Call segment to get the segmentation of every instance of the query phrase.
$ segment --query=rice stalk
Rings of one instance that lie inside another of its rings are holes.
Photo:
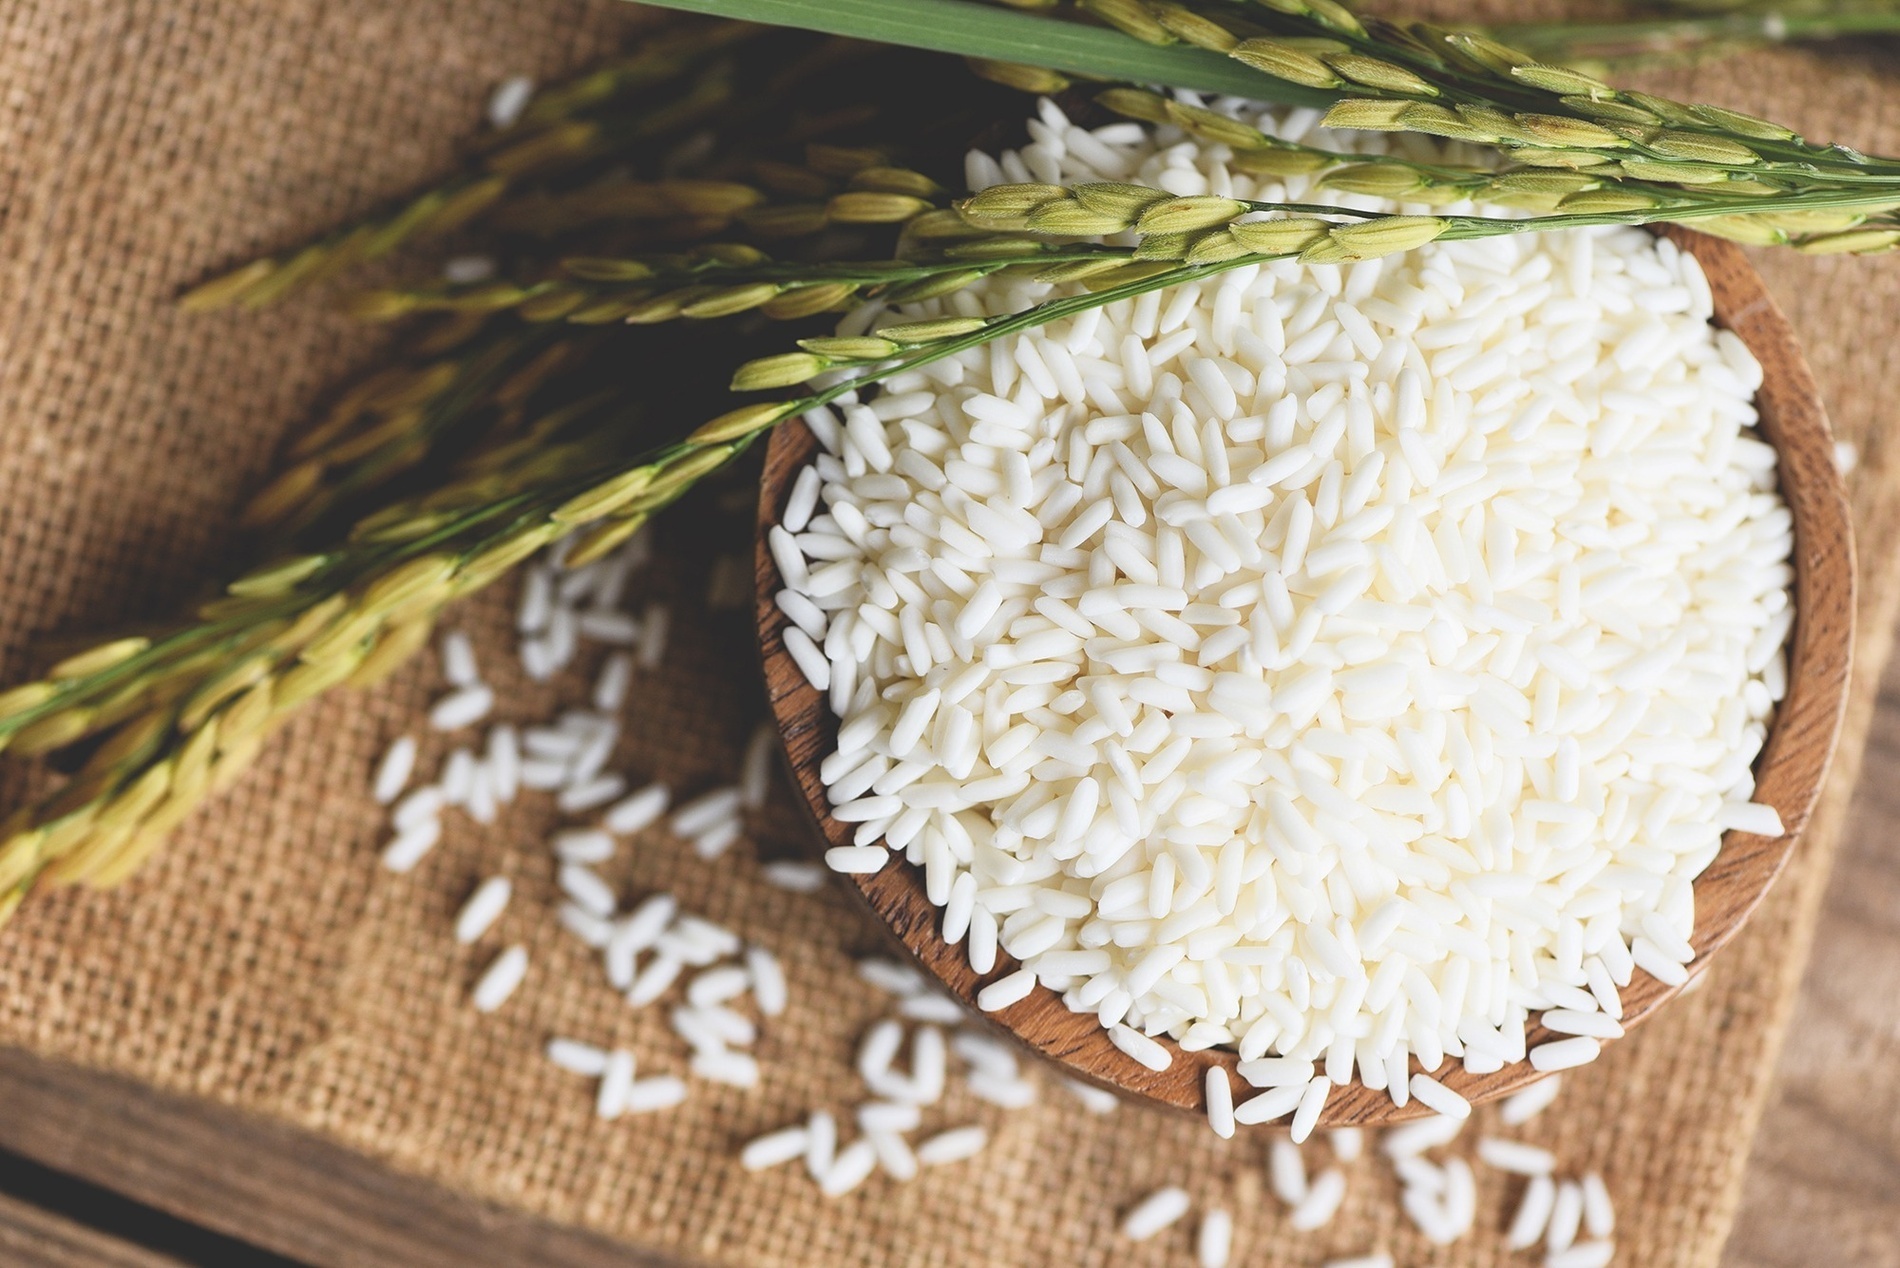
[[[464,170],[434,186],[292,252],[256,259],[193,287],[178,300],[185,311],[204,312],[231,306],[262,307],[358,265],[381,258],[404,244],[441,236],[480,220],[526,182],[623,152],[634,145],[679,132],[705,120],[736,95],[730,73],[711,61],[724,50],[759,36],[763,29],[741,23],[713,23],[660,33],[632,54],[539,94],[517,123],[490,138]],[[646,90],[661,88],[689,75],[695,77],[682,94],[658,107],[632,108],[629,99]]]
[[[424,497],[398,502],[359,522],[349,538],[322,552],[282,558],[239,578],[180,626],[153,635],[113,640],[55,665],[46,677],[0,695],[0,746],[26,755],[93,739],[97,746],[63,789],[9,818],[0,832],[0,906],[9,909],[36,883],[109,883],[124,876],[207,795],[228,784],[254,758],[266,736],[303,704],[332,688],[378,681],[426,642],[441,607],[488,584],[546,545],[613,512],[616,531],[629,532],[737,451],[731,445],[670,446],[630,463],[614,456],[625,440],[625,413],[570,439],[547,427],[527,446],[496,446],[459,479]]]
[[[1641,194],[1659,184],[1699,198],[1706,194],[1803,198],[1803,208],[1860,209],[1869,193],[1900,197],[1900,161],[1867,156],[1847,146],[1812,144],[1785,126],[1728,109],[1619,89],[1592,75],[1546,61],[1478,32],[1358,15],[1332,0],[1267,0],[1241,7],[1200,0],[1081,0],[1066,11],[1074,18],[1105,25],[1126,41],[1125,55],[1139,59],[1147,82],[1193,86],[1206,57],[1221,57],[1258,73],[1250,95],[1283,100],[1290,93],[1325,94],[1334,100],[1326,121],[1332,127],[1411,132],[1488,147],[1513,165],[1574,172]],[[939,0],[884,0],[875,16],[786,0],[667,0],[674,7],[830,29],[855,29],[894,42],[976,52],[1005,27],[1060,27],[1065,20]],[[1025,33],[1016,61],[1139,84],[1119,56],[1035,58],[1043,43]],[[958,39],[947,42],[941,29],[954,10],[963,27]],[[1742,224],[1739,233],[1760,234],[1759,224]]]
[[[266,737],[302,705],[334,687],[376,682],[426,643],[442,607],[495,581],[542,547],[574,534],[567,562],[576,567],[608,552],[779,423],[881,380],[1000,337],[1151,290],[1210,275],[1227,265],[1180,265],[985,321],[958,318],[886,328],[883,337],[898,354],[861,374],[791,399],[743,406],[712,419],[676,442],[619,462],[611,455],[626,442],[625,418],[615,416],[569,440],[553,432],[483,449],[453,483],[360,520],[347,539],[324,551],[278,559],[228,584],[224,597],[201,606],[191,621],[155,635],[113,639],[58,664],[45,677],[0,694],[0,749],[31,755],[92,739],[98,746],[65,787],[0,823],[0,913],[8,913],[39,884],[111,884],[130,874],[205,797],[227,785],[255,758]]]
[[[899,373],[1090,308],[1272,258],[1343,263],[1444,241],[1585,225],[1688,219],[1719,232],[1822,252],[1891,250],[1899,240],[1897,165],[1806,142],[1746,116],[1629,95],[1472,38],[1360,20],[1323,0],[1273,0],[1256,11],[1271,40],[1205,6],[1131,0],[1088,8],[1134,33],[1112,37],[1163,54],[1176,47],[1309,81],[1353,86],[1333,125],[1421,131],[1490,145],[1515,165],[1481,169],[1295,147],[1140,90],[1111,89],[1106,105],[1237,149],[1238,164],[1266,174],[1316,173],[1324,186],[1420,203],[1495,201],[1546,213],[1523,218],[1362,213],[1329,205],[1175,197],[1139,185],[1001,186],[949,207],[927,173],[895,164],[896,147],[823,144],[798,163],[745,154],[746,169],[616,181],[562,147],[624,106],[637,77],[577,80],[530,109],[522,138],[484,154],[476,180],[504,177],[515,232],[599,229],[636,238],[636,249],[526,262],[538,280],[378,292],[384,306],[448,314],[404,365],[370,376],[292,446],[289,467],[250,504],[250,524],[323,539],[241,576],[185,621],[153,633],[107,641],[0,696],[0,748],[24,755],[83,745],[84,763],[63,788],[0,825],[0,913],[41,883],[109,883],[129,873],[192,808],[239,773],[293,710],[336,686],[373,682],[425,643],[442,606],[491,582],[547,543],[574,534],[573,564],[604,554],[779,423]],[[1017,313],[901,322],[855,338],[808,337],[793,350],[738,365],[733,388],[774,392],[818,379],[821,385],[786,398],[745,404],[656,449],[640,447],[631,426],[638,392],[623,374],[601,385],[583,372],[610,332],[565,327],[692,323],[738,316],[802,320],[874,298],[892,304],[931,298],[999,273],[1077,286]],[[441,203],[340,233],[299,255],[256,263],[212,286],[192,304],[261,303],[437,226]],[[868,229],[897,237],[889,258],[776,260],[749,243],[703,243],[687,251],[653,254],[650,227],[718,223],[759,234]],[[729,93],[707,106],[690,90],[665,127],[679,129],[735,109]],[[315,530],[374,493],[386,504],[327,537]],[[571,163],[582,177],[564,189],[512,183]],[[1667,127],[1599,117],[1627,107],[1655,114]],[[405,472],[418,475],[413,497],[387,491]]]
[[[1879,253],[1891,250],[1900,199],[1886,190],[1859,190],[1847,195],[1796,194],[1712,197],[1691,191],[1632,192],[1607,183],[1532,182],[1521,172],[1494,177],[1531,201],[1550,204],[1553,214],[1512,218],[1457,214],[1430,216],[1367,212],[1338,206],[1215,197],[1178,198],[1140,185],[1002,185],[958,202],[958,210],[973,226],[998,231],[1073,233],[1084,223],[1092,235],[1137,234],[1136,259],[1189,260],[1221,248],[1225,234],[1245,245],[1271,237],[1280,221],[1256,219],[1262,215],[1293,216],[1323,227],[1332,247],[1314,241],[1301,250],[1258,255],[1263,259],[1293,255],[1307,263],[1345,262],[1368,255],[1335,256],[1340,243],[1385,240],[1378,226],[1404,222],[1435,223],[1438,232],[1418,242],[1474,240],[1520,233],[1663,222],[1689,222],[1716,234],[1758,243],[1790,245],[1809,254]]]

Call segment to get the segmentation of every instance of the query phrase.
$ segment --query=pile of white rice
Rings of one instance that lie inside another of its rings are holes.
[[[838,747],[821,768],[839,820],[857,825],[857,846],[830,852],[840,871],[878,871],[894,852],[922,867],[946,937],[989,974],[1003,951],[1025,966],[985,991],[985,1007],[1006,1007],[1039,981],[1100,1021],[1137,1060],[1165,1067],[1164,1034],[1191,1050],[1232,1044],[1261,1095],[1237,1109],[1242,1123],[1293,1113],[1304,1136],[1333,1086],[1352,1079],[1459,1114],[1463,1100],[1407,1065],[1488,1072],[1525,1059],[1528,1020],[1577,1036],[1528,1054],[1541,1069],[1579,1064],[1621,1031],[1619,993],[1636,969],[1681,982],[1694,920],[1692,885],[1730,828],[1780,835],[1775,811],[1752,802],[1752,766],[1785,683],[1792,519],[1775,490],[1775,453],[1751,431],[1760,370],[1738,338],[1710,326],[1711,295],[1695,260],[1638,229],[1604,229],[1447,244],[1347,267],[1268,263],[1102,308],[888,380],[876,394],[807,416],[824,450],[798,481],[771,544],[783,575],[788,648],[840,718]],[[1024,153],[971,157],[971,182],[1137,180],[1175,192],[1376,204],[1231,172],[1226,149],[1129,126],[1083,133],[1046,102]],[[1053,292],[1043,284],[997,279],[897,314],[852,313],[843,334],[891,321],[1019,309]],[[1235,102],[1213,103],[1281,135],[1343,149],[1368,142]]]

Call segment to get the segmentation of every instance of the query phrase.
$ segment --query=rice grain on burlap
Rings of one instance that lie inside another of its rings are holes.
[[[660,830],[643,834],[611,877],[629,893],[671,887],[687,906],[756,936],[786,959],[795,1005],[760,1040],[766,1083],[753,1093],[699,1083],[682,1110],[605,1125],[591,1116],[591,1085],[547,1065],[538,1048],[554,1032],[635,1047],[649,1073],[684,1066],[659,1008],[633,1013],[603,986],[594,961],[545,915],[554,893],[542,845],[553,811],[532,795],[486,832],[459,822],[416,874],[392,878],[374,862],[383,827],[365,792],[373,760],[439,686],[432,664],[417,664],[384,689],[329,698],[285,731],[242,785],[189,822],[155,864],[125,889],[35,902],[0,935],[0,1040],[299,1123],[464,1192],[706,1262],[736,1265],[1183,1263],[1185,1231],[1136,1247],[1114,1240],[1110,1208],[1170,1181],[1235,1211],[1245,1264],[1294,1265],[1384,1246],[1409,1264],[1504,1264],[1496,1231],[1509,1186],[1485,1172],[1480,1235],[1436,1251],[1403,1226],[1384,1167],[1360,1160],[1341,1217],[1321,1234],[1294,1235],[1264,1192],[1261,1137],[1221,1146],[1200,1123],[1137,1108],[1091,1118],[1052,1083],[1038,1107],[1008,1115],[954,1094],[932,1121],[989,1123],[996,1141],[980,1160],[827,1203],[795,1169],[747,1176],[730,1159],[735,1143],[822,1104],[851,1104],[850,1045],[878,1006],[852,979],[849,955],[880,943],[841,896],[789,896],[761,883],[755,858],[803,848],[787,803],[726,859],[708,866]],[[327,385],[375,360],[383,335],[348,325],[312,297],[260,314],[183,318],[167,306],[179,289],[256,250],[282,247],[447,167],[495,81],[517,72],[549,77],[613,49],[641,16],[607,0],[189,0],[153,7],[94,0],[17,0],[0,12],[0,680],[28,674],[32,640],[168,610],[231,558],[231,510],[268,468],[280,435],[322,402]],[[1708,1265],[1719,1257],[1873,695],[1860,691],[1838,775],[1795,866],[1700,990],[1571,1080],[1560,1109],[1522,1134],[1556,1150],[1565,1170],[1604,1169],[1619,1201],[1620,1263]],[[1866,560],[1860,683],[1876,677],[1895,597],[1883,558],[1900,503],[1876,403],[1892,395],[1900,261],[1814,260],[1763,257],[1775,292],[1795,316],[1843,433],[1864,451],[1852,488]],[[748,637],[737,617],[703,612],[703,531],[667,536],[699,563],[655,571],[646,595],[679,597],[667,672],[639,677],[620,763],[690,793],[730,777],[758,707]],[[1785,52],[1697,72],[1692,91],[1876,149],[1900,151],[1900,77],[1892,64]],[[490,673],[530,720],[578,694],[578,684],[516,691],[505,585],[465,612]],[[516,877],[516,903],[481,948],[458,951],[447,925],[470,886],[496,870]],[[477,1018],[465,995],[488,954],[516,939],[532,950],[530,981],[498,1016]],[[25,777],[9,772],[0,799],[24,795]]]

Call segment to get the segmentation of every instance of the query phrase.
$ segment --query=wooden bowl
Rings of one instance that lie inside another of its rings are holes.
[[[1725,241],[1670,226],[1661,232],[1700,260],[1712,290],[1717,322],[1741,336],[1766,371],[1757,399],[1761,433],[1779,452],[1781,491],[1793,514],[1796,622],[1792,631],[1788,689],[1757,762],[1757,800],[1775,806],[1788,834],[1776,839],[1729,831],[1716,858],[1695,883],[1694,974],[1736,933],[1781,870],[1808,819],[1833,753],[1845,701],[1853,634],[1855,567],[1849,519],[1824,408],[1791,328],[1739,248]],[[994,972],[981,978],[970,969],[963,946],[948,945],[937,935],[939,911],[926,897],[920,869],[896,859],[879,873],[846,878],[928,973],[979,1016],[1000,1026],[1077,1078],[1185,1110],[1204,1112],[1204,1070],[1215,1063],[1233,1070],[1237,1054],[1227,1049],[1188,1052],[1164,1038],[1174,1060],[1166,1071],[1154,1072],[1116,1049],[1094,1015],[1071,1012],[1056,993],[1039,985],[1021,1002],[995,1013],[976,1012],[978,989],[1019,966],[1000,950]],[[792,421],[773,434],[765,461],[757,539],[757,616],[768,692],[799,792],[827,846],[850,845],[853,828],[832,819],[817,767],[834,746],[837,723],[821,694],[808,685],[781,641],[787,622],[772,598],[783,586],[764,535],[780,518],[792,481],[815,454],[816,440],[802,422]],[[1379,1126],[1422,1117],[1430,1112],[1414,1101],[1403,1108],[1355,1080],[1331,1094],[1320,1122],[1326,1126]],[[1436,1077],[1474,1103],[1506,1095],[1542,1077],[1524,1060],[1488,1075],[1468,1074],[1455,1059],[1442,1066]],[[1622,997],[1626,1028],[1645,1019],[1679,990],[1638,969]],[[1529,1044],[1558,1037],[1533,1024]]]

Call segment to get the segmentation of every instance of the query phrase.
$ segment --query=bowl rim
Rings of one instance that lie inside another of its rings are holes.
[[[1757,762],[1757,800],[1775,806],[1786,832],[1776,839],[1728,830],[1716,857],[1693,883],[1696,905],[1691,982],[1706,969],[1710,955],[1734,937],[1781,873],[1811,815],[1832,758],[1844,713],[1854,634],[1856,571],[1851,523],[1825,408],[1792,328],[1742,251],[1733,243],[1671,224],[1654,230],[1698,257],[1715,300],[1716,324],[1740,336],[1765,369],[1756,400],[1761,435],[1777,449],[1780,490],[1794,517],[1795,620],[1789,643],[1788,686]],[[1238,1059],[1232,1048],[1186,1051],[1170,1038],[1159,1038],[1173,1059],[1166,1071],[1152,1071],[1114,1047],[1095,1015],[1070,1011],[1056,993],[1038,983],[1026,999],[990,1014],[976,1008],[976,992],[1020,967],[1001,947],[991,974],[973,973],[962,948],[937,935],[938,909],[924,893],[921,870],[900,857],[876,873],[842,878],[917,963],[980,1021],[1060,1065],[1067,1076],[1195,1114],[1205,1111],[1205,1071],[1220,1064],[1232,1075]],[[773,600],[783,583],[765,535],[778,522],[793,479],[817,450],[816,438],[801,420],[789,419],[768,440],[755,529],[756,622],[769,702],[804,813],[826,846],[851,845],[852,828],[831,818],[817,763],[834,748],[837,720],[792,661],[781,636],[790,623]],[[1366,1088],[1356,1076],[1331,1094],[1319,1123],[1326,1127],[1393,1125],[1432,1113],[1415,1100],[1398,1108],[1384,1091]],[[1433,1076],[1474,1103],[1505,1096],[1543,1077],[1524,1059],[1487,1075],[1472,1075],[1450,1058]],[[1643,1021],[1682,990],[1637,969],[1622,994],[1625,1030]],[[1527,1048],[1558,1037],[1537,1021],[1527,1029]]]

